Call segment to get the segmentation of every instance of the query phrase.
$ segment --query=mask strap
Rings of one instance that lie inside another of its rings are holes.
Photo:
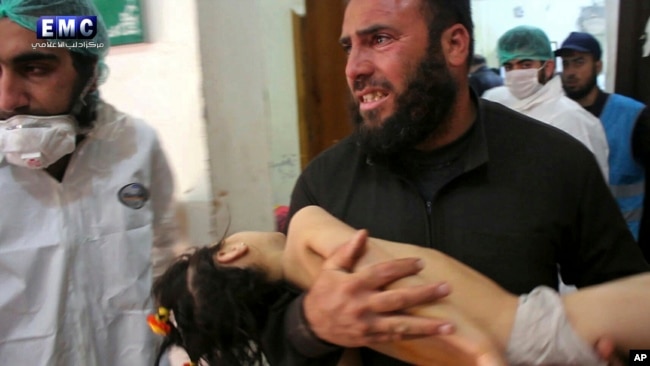
[[[544,60],[544,61],[541,66],[541,67],[536,70],[540,71],[545,68],[548,61],[549,60]]]
[[[77,115],[86,104],[85,98],[88,94],[98,79],[98,68],[96,65],[93,70],[93,73],[85,85],[77,99],[70,113],[73,115]]]

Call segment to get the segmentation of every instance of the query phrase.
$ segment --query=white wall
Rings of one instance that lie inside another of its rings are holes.
[[[187,215],[185,219],[190,242],[198,244],[206,244],[212,241],[210,218],[212,203],[212,192],[210,184],[201,81],[196,5],[194,1],[166,0],[142,0],[146,43],[112,47],[106,61],[110,70],[108,80],[101,88],[103,98],[125,112],[145,119],[157,129],[161,138],[175,174],[177,197]]]
[[[271,175],[274,206],[289,204],[291,191],[300,172],[300,152],[298,130],[298,120],[294,46],[292,22],[292,11],[304,16],[304,0],[260,0],[259,4],[261,11],[261,24],[263,39],[263,50],[261,55],[264,59],[267,84],[269,96],[269,110],[268,120],[270,124],[270,171]]]
[[[300,5],[301,1],[291,0],[197,0],[204,88],[212,180],[215,194],[219,201],[219,211],[217,217],[218,232],[222,233],[229,226],[229,232],[244,230],[274,230],[273,208],[280,204],[288,204],[290,192],[299,173],[296,87],[290,7]]]
[[[251,229],[268,230],[273,229],[272,208],[272,190],[270,182],[269,157],[269,94],[266,85],[266,76],[263,52],[263,40],[258,2],[253,0],[222,1],[198,0],[199,27],[201,34],[200,45],[203,68],[203,90],[206,102],[206,115],[208,130],[212,183],[219,201],[218,224],[220,233],[229,227],[231,231]]]

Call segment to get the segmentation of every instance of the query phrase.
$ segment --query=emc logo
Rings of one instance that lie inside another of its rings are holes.
[[[37,21],[36,34],[38,39],[93,39],[97,33],[97,16],[41,16]]]

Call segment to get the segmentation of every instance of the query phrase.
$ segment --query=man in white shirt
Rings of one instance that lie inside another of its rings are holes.
[[[561,78],[555,76],[555,57],[546,34],[541,29],[529,26],[518,26],[506,32],[498,41],[498,52],[499,62],[506,70],[504,86],[491,89],[484,94],[483,98],[497,102],[533,118],[558,128],[564,131],[580,141],[594,154],[606,180],[608,176],[608,146],[604,130],[599,120],[586,111],[578,104],[564,95]]]
[[[159,339],[148,329],[146,317],[153,309],[150,297],[152,277],[163,271],[175,255],[176,235],[173,212],[173,176],[155,129],[142,120],[121,112],[100,98],[98,87],[106,75],[104,61],[109,46],[108,31],[91,0],[0,0],[0,201],[0,365],[79,366],[154,365]],[[50,42],[40,39],[46,20],[61,19],[73,24],[81,18],[90,26],[75,40]]]

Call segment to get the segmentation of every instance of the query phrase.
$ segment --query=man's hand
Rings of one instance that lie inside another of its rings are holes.
[[[449,286],[443,283],[391,290],[381,290],[387,285],[401,278],[416,274],[424,267],[420,259],[399,259],[373,265],[351,274],[357,261],[364,253],[368,232],[361,229],[349,242],[342,246],[326,260],[315,282],[305,297],[303,305],[305,317],[314,333],[322,340],[345,347],[367,346],[373,343],[386,342],[424,337],[440,334],[450,334],[455,330],[449,322],[437,319],[399,314],[401,310],[434,301],[450,294]]]

